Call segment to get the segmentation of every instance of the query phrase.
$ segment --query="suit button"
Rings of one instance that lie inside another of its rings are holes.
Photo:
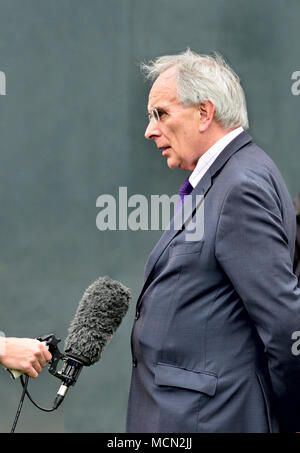
[[[132,362],[132,366],[135,367],[137,366],[137,359],[135,358],[133,358]]]

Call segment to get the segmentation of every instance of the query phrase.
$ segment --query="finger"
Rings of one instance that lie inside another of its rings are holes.
[[[43,352],[44,360],[47,362],[51,360],[52,359],[52,355],[45,347],[45,350]]]
[[[51,358],[52,357],[46,347],[44,347],[40,342],[38,351],[36,351],[35,356],[36,360],[44,367],[46,364]]]
[[[52,355],[49,351],[47,347],[40,343],[40,350],[42,358],[41,359],[46,362],[50,361],[52,359]]]
[[[32,378],[36,378],[38,377],[38,373],[32,366],[28,366],[23,370],[25,374]]]
[[[32,367],[38,374],[42,371],[42,367],[39,361],[35,361],[32,363]]]
[[[38,376],[38,374],[36,370],[32,368],[32,369],[29,373],[25,373],[28,374],[29,377],[33,378],[37,378]]]

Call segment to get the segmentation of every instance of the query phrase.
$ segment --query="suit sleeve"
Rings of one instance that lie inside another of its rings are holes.
[[[248,175],[240,185],[233,186],[228,192],[223,204],[217,232],[215,252],[217,259],[239,295],[264,344],[272,384],[279,410],[279,414],[284,431],[300,431],[300,357],[292,353],[292,344],[296,341],[292,338],[293,332],[300,331],[300,291],[297,287],[297,279],[293,272],[293,264],[291,256],[291,248],[282,215],[279,198],[272,184],[267,181],[258,181],[254,175]]]

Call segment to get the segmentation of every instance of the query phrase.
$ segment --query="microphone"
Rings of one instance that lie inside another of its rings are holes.
[[[59,373],[62,383],[57,393],[54,403],[56,409],[62,402],[70,386],[75,384],[83,366],[90,366],[99,360],[103,349],[119,326],[129,307],[130,294],[130,290],[120,283],[106,276],[99,278],[86,289],[79,304],[74,318],[68,330],[68,335],[65,341],[63,358],[64,364],[61,371]]]

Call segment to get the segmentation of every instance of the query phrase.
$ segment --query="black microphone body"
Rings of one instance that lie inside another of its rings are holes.
[[[62,402],[70,386],[75,384],[81,371],[83,366],[90,366],[99,360],[103,349],[119,326],[129,307],[130,294],[130,290],[118,282],[113,280],[106,276],[98,279],[87,288],[83,295],[78,307],[74,318],[70,325],[65,343],[63,357],[64,363],[62,369],[58,374],[62,382],[54,402],[54,407],[57,408]]]
[[[88,365],[81,359],[77,359],[69,357],[64,357],[64,364],[62,370],[59,372],[62,383],[57,393],[56,397],[54,401],[53,407],[57,409],[62,402],[70,386],[75,384],[84,365]]]

